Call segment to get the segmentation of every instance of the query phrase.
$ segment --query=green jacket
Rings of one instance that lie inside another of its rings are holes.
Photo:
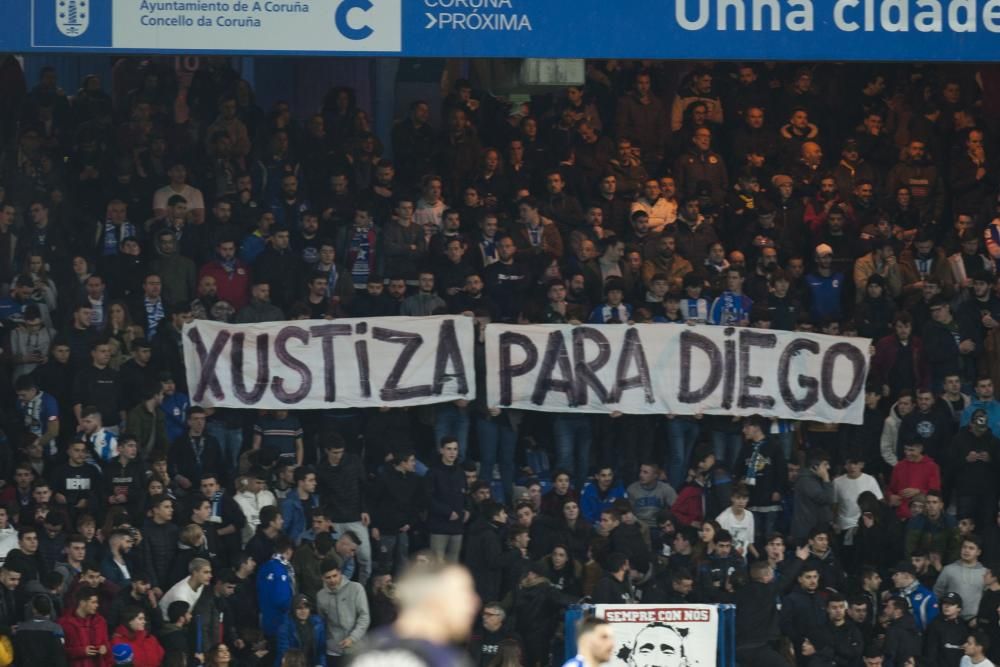
[[[126,432],[135,435],[137,439],[141,459],[148,457],[151,452],[155,450],[166,452],[169,444],[166,431],[165,417],[162,411],[157,408],[152,414],[147,411],[144,402],[140,402],[129,410],[126,417]]]

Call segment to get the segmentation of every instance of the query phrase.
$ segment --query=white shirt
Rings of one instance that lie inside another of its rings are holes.
[[[186,183],[179,192],[174,190],[169,184],[155,191],[153,198],[153,209],[166,209],[168,199],[174,195],[181,195],[186,201],[187,210],[190,211],[205,208],[203,196],[201,191]]]
[[[259,514],[261,509],[266,506],[277,506],[277,501],[273,493],[269,489],[265,489],[255,495],[247,490],[241,491],[234,496],[234,500],[246,518],[246,523],[241,535],[242,546],[245,546],[253,537],[260,522]]]
[[[882,492],[876,480],[870,475],[863,473],[856,479],[851,479],[846,475],[837,476],[833,481],[835,498],[837,509],[836,525],[842,531],[857,527],[861,512],[857,502],[858,496],[865,491],[871,491],[879,500],[883,498]]]
[[[164,620],[168,622],[167,612],[170,604],[178,600],[186,602],[193,608],[197,602],[206,586],[202,586],[193,591],[189,585],[190,577],[189,575],[176,584],[168,591],[164,595],[159,604]]]
[[[747,558],[749,546],[754,543],[755,535],[754,518],[752,512],[745,510],[742,519],[737,519],[730,507],[719,514],[716,520],[722,528],[728,531],[732,537],[733,548]]]
[[[959,667],[994,667],[994,663],[992,663],[989,659],[985,658],[979,663],[974,663],[970,656],[964,655],[961,659]]]
[[[649,217],[649,225],[651,233],[658,233],[669,224],[676,222],[677,214],[677,204],[662,197],[652,204],[642,196],[631,207],[631,212],[642,211],[646,212]]]

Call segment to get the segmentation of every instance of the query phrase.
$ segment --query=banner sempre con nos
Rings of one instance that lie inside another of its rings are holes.
[[[615,639],[615,650],[608,666],[617,667],[715,667],[718,648],[719,616],[715,605],[596,605],[595,615],[611,623]]]
[[[473,319],[465,316],[441,316],[433,317],[388,317],[365,319],[311,320],[236,325],[199,319],[183,328],[182,339],[188,386],[194,403],[208,407],[279,409],[312,409],[419,405],[475,398],[475,372],[473,354]]]
[[[486,329],[487,401],[493,407],[565,412],[696,415],[700,414],[741,415],[759,414],[770,417],[860,424],[863,419],[865,383],[869,366],[869,340],[793,332],[702,325],[696,326],[655,324],[621,325],[520,325],[490,324]]]

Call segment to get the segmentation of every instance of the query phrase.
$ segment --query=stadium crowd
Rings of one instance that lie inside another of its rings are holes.
[[[122,58],[110,83],[91,75],[66,94],[51,67],[29,86],[10,57],[0,64],[0,318],[2,322],[0,512],[0,665],[337,666],[397,619],[395,577],[412,557],[465,563],[483,607],[466,649],[476,667],[557,664],[563,660],[562,613],[571,603],[736,603],[737,662],[742,666],[990,667],[1000,654],[1000,403],[993,394],[1000,379],[1000,162],[1000,74],[986,67],[587,62],[587,82],[513,103],[455,79],[440,105],[414,100],[386,137],[373,134],[369,115],[349,88],[331,89],[319,110],[256,106],[253,88],[221,59],[208,59],[189,83],[155,62]],[[421,408],[381,408],[294,412],[202,408],[189,400],[179,332],[193,318],[239,323],[442,313],[469,314],[477,323],[477,377],[484,378],[481,334],[487,322],[704,324],[769,328],[872,339],[863,425],[710,416],[550,414],[493,409],[481,398]]]

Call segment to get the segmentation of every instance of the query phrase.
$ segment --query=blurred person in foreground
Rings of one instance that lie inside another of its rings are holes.
[[[399,615],[396,621],[386,629],[372,633],[349,663],[349,667],[388,667],[422,665],[429,667],[467,667],[469,663],[468,655],[452,646],[465,642],[468,637],[480,605],[471,576],[464,567],[455,564],[432,561],[414,562],[398,581],[395,591],[399,606]]]

